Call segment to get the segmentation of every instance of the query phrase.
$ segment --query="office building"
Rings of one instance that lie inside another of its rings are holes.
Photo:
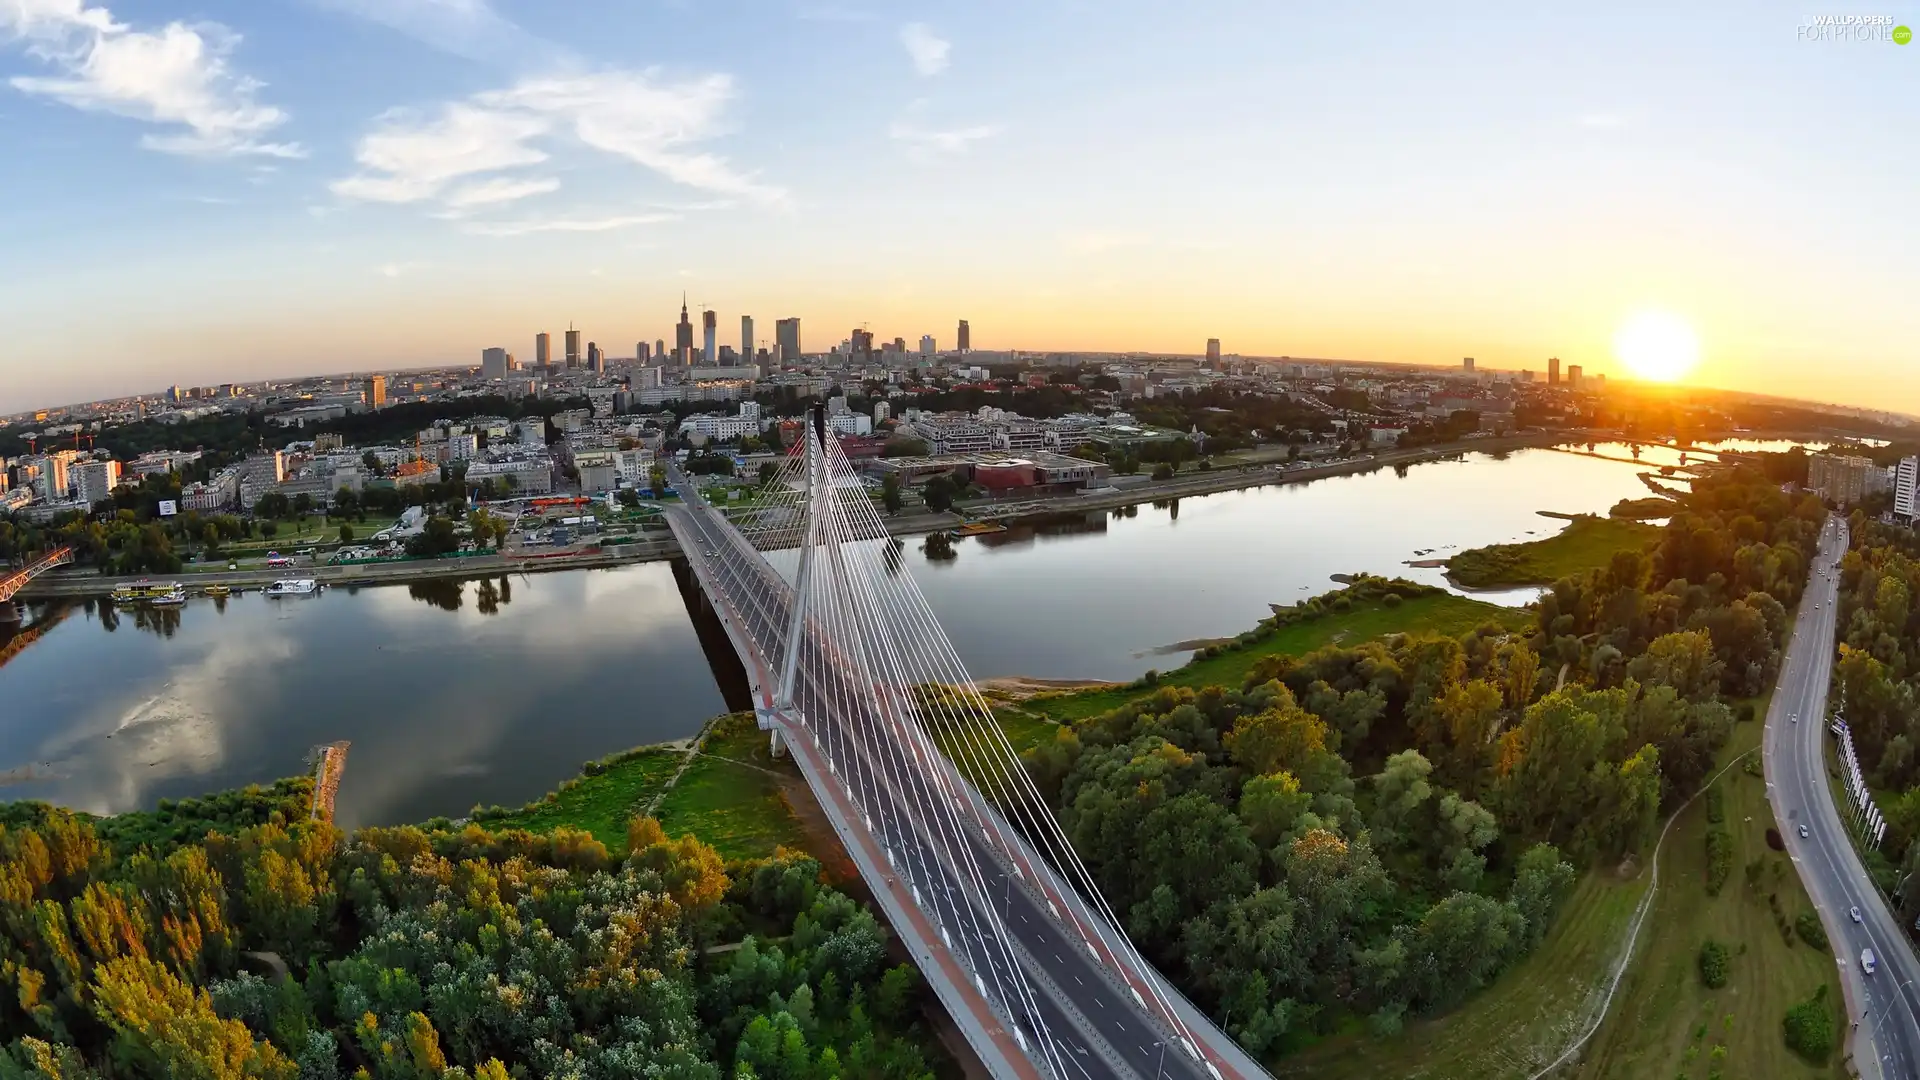
[[[589,342],[587,346],[587,369],[595,373],[604,373],[605,366],[603,353],[595,342]]]
[[[656,339],[653,356],[656,362],[664,364],[668,360],[666,344],[664,339]]]
[[[964,354],[970,351],[970,329],[968,320],[962,319],[958,321],[957,334],[957,349],[960,353]]]
[[[880,401],[873,404],[873,423],[876,427],[886,422],[891,417],[891,404],[886,401]]]
[[[930,357],[934,355],[936,351],[936,345],[935,338],[931,335],[923,335],[920,340],[919,345],[919,352],[924,357]]]
[[[779,363],[793,363],[801,357],[800,319],[796,317],[777,319],[774,360]]]
[[[570,370],[577,369],[581,366],[582,360],[581,346],[582,342],[581,332],[570,325],[565,334],[565,367]]]
[[[1839,506],[1846,507],[1859,503],[1881,486],[1873,475],[1878,472],[1883,479],[1885,471],[1863,456],[1819,454],[1809,458],[1808,488],[1823,499]]]
[[[512,358],[503,347],[491,347],[483,350],[481,370],[482,378],[490,380],[503,380],[512,366]]]
[[[717,315],[712,309],[705,309],[703,313],[703,339],[702,362],[708,366],[718,365],[717,342]]]
[[[855,357],[864,361],[871,360],[873,349],[873,334],[869,331],[861,328],[857,328],[852,331],[850,339],[851,349],[851,354]]]
[[[693,339],[693,330],[684,293],[679,322],[676,327],[675,353],[674,358],[676,363],[689,366],[693,363],[694,344]]]
[[[1462,369],[1463,373],[1470,375],[1475,372],[1475,358],[1471,357],[1465,357],[1462,361]]]
[[[365,393],[366,404],[371,408],[378,409],[384,407],[387,401],[386,390],[386,381],[384,375],[374,375],[366,380]]]
[[[751,362],[754,355],[754,321],[750,315],[742,315],[741,320],[741,343],[740,355],[746,362]]]
[[[73,493],[76,499],[89,505],[108,499],[120,480],[120,463],[114,460],[81,462],[73,471],[74,479]]]
[[[1893,506],[1895,515],[1910,525],[1920,516],[1920,456],[1909,456],[1899,461],[1893,468]]]
[[[1206,362],[1211,368],[1219,365],[1221,355],[1220,342],[1218,338],[1208,338],[1206,345]]]
[[[544,372],[550,368],[552,360],[550,334],[541,332],[536,335],[535,364]]]
[[[1548,387],[1558,386],[1560,382],[1560,360],[1556,356],[1548,359],[1548,376],[1547,383]]]
[[[642,365],[646,364],[650,361],[651,355],[651,349],[649,344],[643,340],[636,343],[635,356],[636,362]]]
[[[1566,377],[1567,386],[1571,389],[1581,389],[1583,370],[1582,365],[1571,365],[1567,368]]]

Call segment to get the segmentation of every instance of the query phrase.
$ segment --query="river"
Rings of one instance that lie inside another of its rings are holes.
[[[650,563],[610,569],[332,591],[311,598],[195,599],[178,611],[115,611],[93,603],[32,609],[49,629],[0,668],[0,798],[39,798],[103,814],[301,772],[312,745],[345,738],[353,744],[337,814],[345,827],[463,815],[473,804],[521,804],[577,771],[582,761],[633,745],[684,737],[740,696],[736,671],[712,669],[670,563]],[[1641,466],[1539,448],[1133,507],[961,540],[954,560],[930,563],[910,540],[903,556],[974,676],[1125,679],[1182,662],[1166,645],[1240,632],[1281,604],[1336,588],[1329,575],[1364,570],[1445,585],[1443,571],[1404,565],[1469,547],[1547,535],[1561,526],[1537,511],[1602,512],[1619,500],[1648,494],[1637,472],[1678,460],[1670,451],[1650,450]],[[1531,590],[1487,598],[1524,604]],[[1599,445],[1598,452],[1627,457],[1627,447]]]

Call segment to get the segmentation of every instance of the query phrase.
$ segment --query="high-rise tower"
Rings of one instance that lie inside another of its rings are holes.
[[[776,320],[775,350],[774,359],[780,363],[796,363],[801,355],[800,322],[798,316]]]
[[[565,366],[569,369],[578,369],[582,364],[581,341],[581,331],[570,326],[565,335]]]
[[[962,319],[958,321],[957,336],[957,350],[963,354],[970,351],[970,329],[968,320]]]
[[[744,362],[750,363],[754,355],[754,322],[752,316],[744,314],[741,318],[741,356]]]
[[[705,309],[703,313],[703,356],[702,361],[705,365],[712,366],[718,363],[717,352],[717,315],[712,309]]]
[[[542,374],[551,364],[551,347],[550,334],[543,332],[536,334],[535,364],[542,369]]]
[[[677,363],[690,366],[693,362],[693,328],[690,322],[688,309],[684,293],[679,322],[676,327],[676,336],[674,358]]]

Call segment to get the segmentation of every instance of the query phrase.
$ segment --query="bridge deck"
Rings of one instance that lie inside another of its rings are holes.
[[[999,1075],[1032,1075],[1035,1066],[1067,1076],[1207,1080],[1208,1074],[1240,1080],[1263,1078],[1265,1071],[1153,970],[1113,951],[1084,901],[931,743],[908,702],[878,701],[841,683],[846,666],[810,632],[802,641],[804,662],[791,709],[775,708],[780,650],[794,598],[792,588],[723,517],[696,499],[668,512],[670,524],[750,675],[762,724],[784,735],[800,767],[889,918],[989,1068]],[[1037,1038],[1043,1030],[1053,1046],[1021,1054],[986,996],[968,991],[970,976],[1003,974],[997,952],[1037,990],[1032,1001],[1001,1001],[1014,1020]],[[965,830],[958,851],[927,840],[927,816],[954,815],[948,804],[970,806],[984,827]],[[1164,1020],[1144,1007],[1143,994],[1168,1002],[1198,1046],[1176,1038]],[[1000,894],[982,911],[981,886]],[[1205,1056],[1202,1062],[1179,1050],[1183,1044]]]

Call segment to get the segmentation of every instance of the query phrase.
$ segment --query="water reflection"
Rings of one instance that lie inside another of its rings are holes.
[[[256,596],[191,600],[182,610],[121,612],[104,603],[83,605],[0,670],[0,700],[24,706],[0,710],[0,798],[45,798],[98,813],[298,773],[306,751],[316,743],[348,738],[356,747],[338,807],[343,824],[414,820],[491,803],[518,804],[576,772],[581,762],[623,747],[684,736],[739,695],[737,671],[725,696],[667,563],[426,588],[369,587],[287,602]],[[155,633],[102,633],[130,623]],[[459,601],[469,587],[476,602]]]

